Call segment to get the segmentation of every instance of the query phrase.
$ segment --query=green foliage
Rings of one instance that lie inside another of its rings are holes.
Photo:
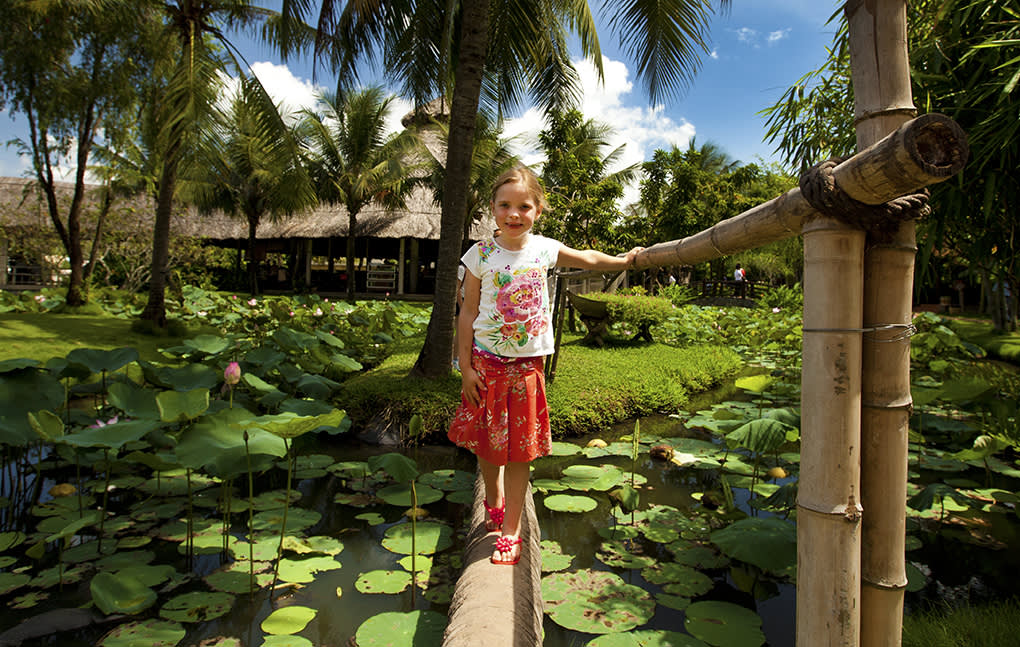
[[[635,294],[631,295],[621,294],[599,293],[595,292],[584,295],[588,299],[605,302],[610,319],[615,323],[621,323],[626,324],[634,329],[661,323],[673,314],[674,307],[669,299]]]
[[[983,351],[978,347],[964,342],[947,324],[948,322],[934,313],[924,312],[913,318],[913,324],[918,331],[911,339],[911,360],[923,366],[934,374],[946,374],[957,368],[964,362],[983,355]]]
[[[803,301],[804,299],[802,286],[798,283],[792,286],[784,285],[773,286],[762,290],[762,295],[757,298],[758,304],[763,307],[770,309],[779,308],[782,310],[797,311],[799,312],[803,310]]]
[[[970,605],[954,608],[947,606],[932,607],[926,611],[905,615],[903,625],[903,647],[1008,647],[1014,645],[1020,628],[1020,601],[1014,599],[994,601],[986,605],[978,606]]]

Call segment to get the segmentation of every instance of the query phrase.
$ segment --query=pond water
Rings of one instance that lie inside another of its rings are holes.
[[[298,634],[313,645],[350,646],[360,625],[373,616],[392,611],[431,610],[445,616],[470,513],[465,503],[451,502],[450,495],[424,506],[431,517],[451,527],[450,565],[439,572],[427,595],[415,587],[396,594],[367,594],[358,591],[359,576],[372,571],[399,570],[402,556],[383,547],[387,531],[408,523],[404,506],[376,503],[363,507],[335,502],[335,495],[362,491],[355,478],[341,471],[296,480],[293,487],[301,493],[293,506],[322,514],[303,534],[339,538],[344,548],[335,556],[341,568],[319,572],[300,586],[237,596],[229,612],[212,620],[188,624],[183,645],[262,645],[267,637],[260,625],[275,609],[287,606],[305,606],[317,610],[314,620]],[[1015,592],[1014,576],[1020,564],[1016,509],[997,508],[992,512],[956,510],[952,524],[938,524],[917,514],[911,517],[908,530],[915,540],[909,545],[913,581],[907,604],[908,612],[926,600],[977,601]],[[706,496],[723,497],[722,469],[696,469],[650,458],[646,448],[636,463],[625,455],[544,457],[534,463],[533,482],[559,479],[566,467],[580,463],[595,466],[612,465],[648,480],[639,490],[642,507],[654,504],[673,506],[684,513],[707,514]],[[639,568],[608,567],[598,555],[606,531],[622,521],[612,514],[616,503],[605,490],[585,492],[596,501],[594,510],[580,514],[550,510],[544,502],[549,493],[536,489],[535,502],[543,539],[558,542],[564,553],[573,556],[570,570],[612,571],[639,588],[661,595],[664,587],[646,581]],[[724,600],[754,610],[761,618],[761,631],[770,647],[794,645],[795,586],[787,579],[757,575],[757,585],[750,587],[732,562],[703,570],[711,579],[710,588],[695,599]],[[159,522],[121,533],[120,537],[138,536],[139,549],[153,552],[153,563],[170,564],[182,577],[174,590],[159,589],[159,603],[141,616],[150,618],[167,599],[185,592],[210,590],[201,579],[234,560],[215,550],[189,561],[180,555],[179,542],[162,540]],[[17,610],[11,603],[27,593],[25,588],[4,594],[5,606],[0,613],[0,633],[45,610],[82,606],[90,601],[88,578],[62,588],[50,587],[34,607]],[[325,454],[335,461],[362,461],[389,451],[338,437],[304,437],[296,446],[298,454]],[[474,457],[451,447],[420,447],[403,451],[416,462],[420,473],[446,469],[474,473]],[[97,644],[115,623],[106,622],[25,641],[25,645],[87,646]],[[720,443],[702,430],[688,430],[678,418],[655,417],[640,419],[642,436],[675,439],[684,437]],[[569,647],[586,645],[595,635],[562,627],[545,616],[545,647]],[[684,631],[684,611],[658,604],[650,620],[639,628]],[[127,487],[116,491],[110,509],[118,515],[137,517],[138,491]],[[258,478],[257,492],[285,489],[286,471],[274,467]],[[735,397],[733,386],[700,397],[691,407],[695,411]],[[737,510],[768,518],[769,512],[751,510],[749,489],[735,486],[731,490]],[[641,540],[643,553],[663,562],[673,559],[663,545]],[[598,435],[610,443],[633,432],[633,420]],[[72,478],[66,465],[45,479],[43,493],[57,482]],[[953,473],[956,479],[985,480],[981,470],[974,468]],[[995,485],[1014,493],[1016,479],[997,476]],[[234,517],[233,535],[242,536],[245,528],[244,514]],[[925,469],[921,481],[941,480],[947,474]],[[19,557],[7,570],[28,569],[29,561]],[[30,534],[39,519],[22,519],[22,530]],[[201,508],[194,516],[216,518],[209,508]],[[235,497],[243,497],[242,484],[234,482]],[[589,439],[573,440],[579,451]],[[20,522],[7,517],[7,531]],[[8,490],[13,480],[5,478],[2,485]],[[379,514],[379,518],[364,518],[366,512]],[[215,497],[218,486],[207,489]],[[778,479],[777,486],[793,480]]]

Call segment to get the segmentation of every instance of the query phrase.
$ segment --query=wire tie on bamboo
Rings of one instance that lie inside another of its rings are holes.
[[[817,513],[825,515],[841,515],[848,521],[855,522],[859,521],[863,513],[863,509],[852,494],[850,494],[847,503],[827,506],[818,504],[811,504],[798,501],[796,507],[801,508]]]
[[[875,332],[902,329],[899,333],[890,337],[884,338],[874,335],[866,335],[865,338],[873,342],[879,342],[886,343],[907,340],[919,331],[912,323],[895,323],[893,324],[874,324],[871,328],[866,330],[866,332]]]
[[[849,225],[866,231],[879,241],[889,241],[901,222],[927,216],[931,210],[928,204],[929,191],[925,188],[917,193],[899,197],[882,204],[870,205],[859,201],[846,194],[835,181],[833,169],[847,158],[830,158],[813,166],[800,176],[799,185],[803,197],[816,211]]]

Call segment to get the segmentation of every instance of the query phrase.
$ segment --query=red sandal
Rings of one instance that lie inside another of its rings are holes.
[[[499,508],[495,508],[488,505],[487,501],[483,499],[483,504],[485,508],[488,518],[485,524],[487,532],[495,532],[501,530],[505,512],[505,500],[504,498]]]
[[[495,543],[495,549],[501,553],[506,553],[512,551],[513,547],[522,543],[522,538],[511,535],[503,535],[498,538]],[[492,556],[490,560],[493,564],[504,565],[516,565],[520,560],[520,551],[516,557],[508,560],[498,559]]]

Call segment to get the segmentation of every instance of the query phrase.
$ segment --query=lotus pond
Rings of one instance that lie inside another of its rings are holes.
[[[395,452],[354,441],[350,421],[331,399],[338,380],[371,360],[394,335],[422,329],[422,311],[387,305],[358,310],[342,305],[347,330],[321,313],[322,303],[271,315],[261,303],[235,300],[222,320],[257,329],[192,339],[165,353],[183,361],[168,367],[141,361],[131,349],[79,350],[45,363],[21,358],[0,362],[0,437],[4,454],[0,475],[0,597],[0,645],[277,645],[438,645],[457,573],[474,479],[472,456],[448,447],[411,447]],[[797,350],[778,342],[752,351],[754,368],[727,388],[707,394],[681,413],[626,422],[591,437],[556,443],[553,454],[534,463],[533,484],[542,535],[546,643],[549,647],[659,645],[793,645],[796,536],[794,523],[799,441]],[[1016,593],[1017,541],[1016,369],[985,364],[978,372],[962,370],[976,355],[938,321],[923,322],[917,336],[908,533],[909,611],[931,600],[978,601]],[[705,309],[663,324],[655,337],[742,330],[732,322],[709,327],[705,319],[724,316]],[[192,310],[212,313],[211,296],[195,294]]]

